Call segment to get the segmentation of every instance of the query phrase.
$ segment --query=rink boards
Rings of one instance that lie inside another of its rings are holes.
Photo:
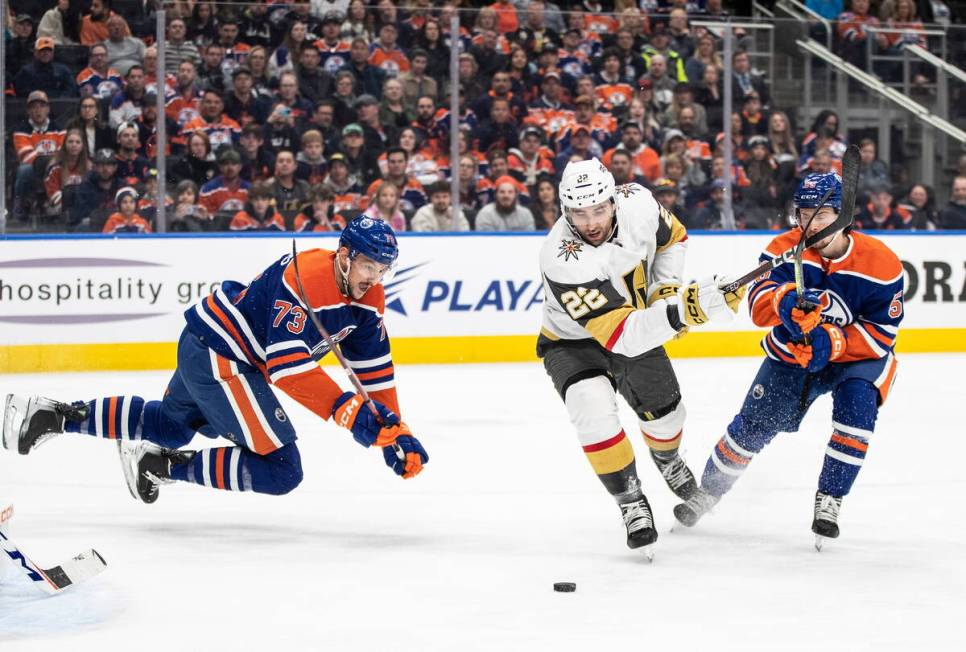
[[[182,313],[222,279],[249,281],[262,269],[291,250],[291,234],[251,236],[16,237],[0,241],[0,372],[166,369],[174,366],[175,342],[184,324]],[[394,276],[386,281],[386,321],[397,363],[507,362],[533,360],[543,298],[537,259],[543,235],[409,235],[401,235],[401,255]],[[902,259],[906,274],[906,315],[898,340],[899,352],[966,351],[966,232],[886,235],[882,238]],[[699,278],[716,272],[738,274],[751,270],[773,233],[757,232],[748,234],[692,233],[688,240],[686,278]],[[667,346],[673,356],[760,356],[760,334],[744,311],[730,324],[699,328]],[[298,236],[298,249],[335,248],[336,240],[330,235]]]

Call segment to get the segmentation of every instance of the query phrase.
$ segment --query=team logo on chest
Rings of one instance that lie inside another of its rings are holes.
[[[559,249],[558,258],[563,257],[566,263],[571,257],[575,260],[578,260],[578,255],[582,250],[583,243],[573,240],[564,239],[561,243]]]
[[[821,309],[824,322],[828,322],[840,327],[843,327],[854,322],[855,318],[846,301],[832,290],[826,290],[823,296]]]
[[[331,340],[335,345],[347,337],[357,326],[353,324],[345,327],[336,333],[331,334]],[[329,347],[323,339],[312,351],[313,356],[319,356],[323,355],[329,351]]]

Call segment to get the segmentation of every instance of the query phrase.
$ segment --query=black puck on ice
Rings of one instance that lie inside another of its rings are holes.
[[[570,582],[556,582],[553,586],[555,592],[576,592],[576,583]]]

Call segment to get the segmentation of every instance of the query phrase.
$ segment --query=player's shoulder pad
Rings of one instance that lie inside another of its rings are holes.
[[[313,310],[345,302],[344,297],[337,287],[335,279],[334,262],[335,252],[322,249],[314,249],[298,252],[298,271],[308,303]],[[301,299],[294,262],[290,259],[285,267],[283,274],[283,281],[290,293],[295,297]]]
[[[801,237],[801,231],[797,228],[793,228],[771,239],[764,252],[772,257],[777,256],[794,247],[798,244]]]
[[[849,233],[853,241],[853,252],[848,258],[848,265],[844,268],[882,284],[892,283],[900,279],[904,273],[900,258],[887,245],[878,238],[859,232]]]
[[[557,282],[564,283],[578,283],[585,282],[598,278],[599,254],[596,248],[588,244],[572,232],[561,217],[541,246],[540,265],[542,275]]]
[[[380,283],[370,287],[370,288],[360,300],[353,300],[352,304],[374,311],[381,317],[385,311],[385,287]]]

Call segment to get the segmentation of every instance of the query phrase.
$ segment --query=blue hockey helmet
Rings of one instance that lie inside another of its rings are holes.
[[[398,256],[398,243],[393,229],[385,221],[362,215],[351,220],[342,232],[339,243],[339,247],[347,247],[350,260],[361,254],[380,264],[391,267],[395,262]]]
[[[837,212],[841,210],[842,200],[842,181],[840,176],[832,171],[828,173],[814,173],[803,178],[795,192],[793,200],[796,209],[809,208],[818,208],[825,194],[831,190],[830,194],[824,205],[834,208]]]

